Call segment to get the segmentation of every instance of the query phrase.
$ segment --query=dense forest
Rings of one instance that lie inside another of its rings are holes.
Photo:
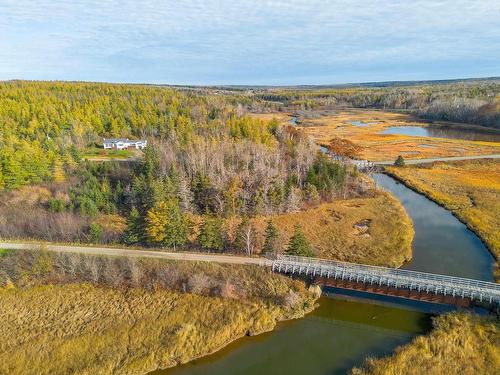
[[[14,81],[0,83],[0,188],[17,188],[26,184],[61,178],[62,171],[75,166],[85,148],[100,142],[104,136],[125,136],[162,137],[175,132],[179,142],[186,142],[192,139],[195,133],[201,135],[219,127],[236,114],[231,98],[224,98],[186,94],[172,89],[143,86],[88,83],[34,82]],[[260,135],[251,133],[248,137],[257,137]]]
[[[296,109],[341,105],[408,110],[428,119],[457,121],[500,128],[500,83],[496,80],[436,85],[397,87],[360,87],[336,89],[270,89],[247,92],[240,90],[193,90],[151,86],[90,83],[13,81],[0,83],[0,188],[14,189],[27,184],[64,179],[64,171],[75,168],[85,149],[100,143],[103,137],[115,136],[166,139],[183,147],[200,148],[215,147],[210,140],[227,137],[238,140],[244,140],[269,147],[275,142],[275,134],[262,124],[244,117],[245,111]]]
[[[499,127],[499,83],[492,81],[399,87],[362,87],[335,89],[272,89],[236,90],[172,88],[159,86],[90,83],[13,81],[0,83],[0,191],[0,236],[7,238],[33,238],[66,242],[118,243],[167,247],[199,248],[210,251],[259,252],[286,251],[311,256],[314,252],[298,226],[287,247],[276,247],[280,229],[273,224],[273,215],[300,211],[334,199],[366,195],[369,190],[356,169],[333,161],[318,152],[317,146],[298,128],[281,124],[275,119],[267,121],[248,116],[248,112],[320,108],[334,108],[338,106],[371,107],[409,110],[428,118],[468,122]],[[149,145],[138,158],[124,163],[85,161],[87,150],[100,147],[103,137],[146,138]],[[257,234],[252,219],[263,216],[267,221],[265,232]]]
[[[423,118],[431,120],[443,120],[481,125],[491,127],[500,128],[500,80],[486,80],[484,81],[468,81],[445,84],[426,84],[403,87],[364,87],[299,89],[274,89],[255,91],[255,98],[260,100],[253,103],[254,109],[261,110],[267,107],[278,109],[290,108],[299,109],[308,109],[320,107],[331,107],[340,105],[361,108],[374,108],[404,110],[409,111]]]
[[[149,86],[75,83],[8,82],[0,85],[0,130],[1,134],[0,169],[0,185],[5,191],[0,198],[0,235],[9,238],[32,237],[54,241],[115,242],[173,247],[194,246],[220,251],[230,249],[249,252],[256,250],[251,239],[255,237],[249,218],[256,216],[292,212],[341,196],[346,197],[364,193],[357,172],[330,160],[319,152],[311,140],[299,130],[289,126],[280,126],[276,120],[264,121],[244,115],[248,98],[230,95],[203,94]],[[97,146],[106,136],[141,137],[149,139],[149,145],[139,159],[125,163],[111,162],[87,162],[81,158],[86,149]],[[309,252],[298,227],[294,240],[298,252]],[[275,251],[272,244],[276,229],[269,221],[267,250]],[[236,217],[236,227],[229,236],[226,221]]]

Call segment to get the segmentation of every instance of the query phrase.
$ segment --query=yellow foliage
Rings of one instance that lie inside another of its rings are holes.
[[[115,234],[123,234],[127,226],[126,219],[120,215],[114,214],[102,214],[96,218],[93,222],[99,225],[104,231],[109,232]]]
[[[160,243],[164,241],[166,237],[166,233],[165,228],[167,224],[168,220],[166,213],[166,206],[165,202],[159,202],[158,206],[148,211],[146,217],[146,232],[149,239],[154,242]]]

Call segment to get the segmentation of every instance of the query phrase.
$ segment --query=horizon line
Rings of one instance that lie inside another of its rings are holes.
[[[282,85],[250,84],[205,84],[163,83],[132,82],[104,81],[70,80],[61,79],[49,80],[27,79],[17,78],[0,80],[1,83],[14,82],[31,82],[74,83],[86,83],[105,84],[120,85],[153,86],[160,86],[186,88],[322,88],[337,87],[362,86],[370,85],[375,87],[384,85],[409,84],[407,85],[416,84],[437,83],[437,84],[458,82],[465,81],[483,81],[500,80],[500,75],[498,76],[474,77],[448,78],[440,79],[405,80],[373,81],[351,82],[319,84],[290,84]]]

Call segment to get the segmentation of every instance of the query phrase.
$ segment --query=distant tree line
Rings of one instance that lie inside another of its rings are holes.
[[[334,106],[345,105],[360,108],[373,108],[407,110],[423,118],[431,120],[441,120],[482,125],[489,127],[500,128],[500,82],[496,80],[488,80],[484,81],[462,82],[447,84],[430,84],[401,87],[356,87],[329,89],[285,90],[268,90],[256,93],[255,98],[261,100],[251,104],[250,108],[260,110],[267,108],[279,109],[309,109],[327,106]]]

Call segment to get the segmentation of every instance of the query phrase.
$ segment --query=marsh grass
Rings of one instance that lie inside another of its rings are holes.
[[[431,123],[414,118],[409,114],[367,109],[346,109],[337,111],[335,114],[309,120],[309,126],[304,128],[305,132],[313,137],[317,143],[327,146],[331,139],[337,137],[351,141],[362,148],[359,157],[365,159],[374,161],[387,160],[395,160],[398,155],[402,155],[408,159],[487,154],[500,153],[500,143],[438,138],[384,134],[380,134],[384,129],[394,126],[427,126]],[[349,124],[353,121],[358,121],[372,123],[372,125],[364,127],[357,127]]]
[[[343,200],[339,200],[307,210],[273,217],[273,221],[281,234],[280,240],[283,247],[294,233],[295,225],[300,225],[304,233],[316,251],[316,256],[330,259],[376,265],[396,267],[400,266],[406,261],[411,259],[412,251],[411,246],[414,234],[413,225],[406,212],[398,200],[388,193],[384,192],[374,192],[372,197]],[[263,232],[266,224],[266,218],[259,218],[254,221],[259,229],[259,233]]]
[[[0,322],[0,374],[143,374],[156,369],[174,366],[210,353],[247,334],[253,335],[273,329],[278,321],[302,316],[313,308],[316,295],[306,290],[304,283],[271,273],[263,267],[149,260],[135,262],[127,259],[46,252],[42,251],[14,251],[0,259]]]
[[[484,317],[463,313],[452,313],[434,318],[434,328],[429,335],[416,337],[410,344],[398,348],[393,355],[385,358],[368,360],[363,368],[354,368],[350,375],[441,375],[461,374],[468,375],[490,375],[500,373],[500,321],[494,317]]]
[[[155,369],[173,366],[212,352],[234,340],[247,334],[256,334],[273,329],[277,321],[290,317],[282,307],[256,300],[236,300],[177,293],[163,290],[149,291],[136,288],[126,290],[95,286],[87,284],[37,286],[26,290],[5,290],[0,292],[2,308],[0,314],[2,324],[0,330],[0,374],[142,374]]]

